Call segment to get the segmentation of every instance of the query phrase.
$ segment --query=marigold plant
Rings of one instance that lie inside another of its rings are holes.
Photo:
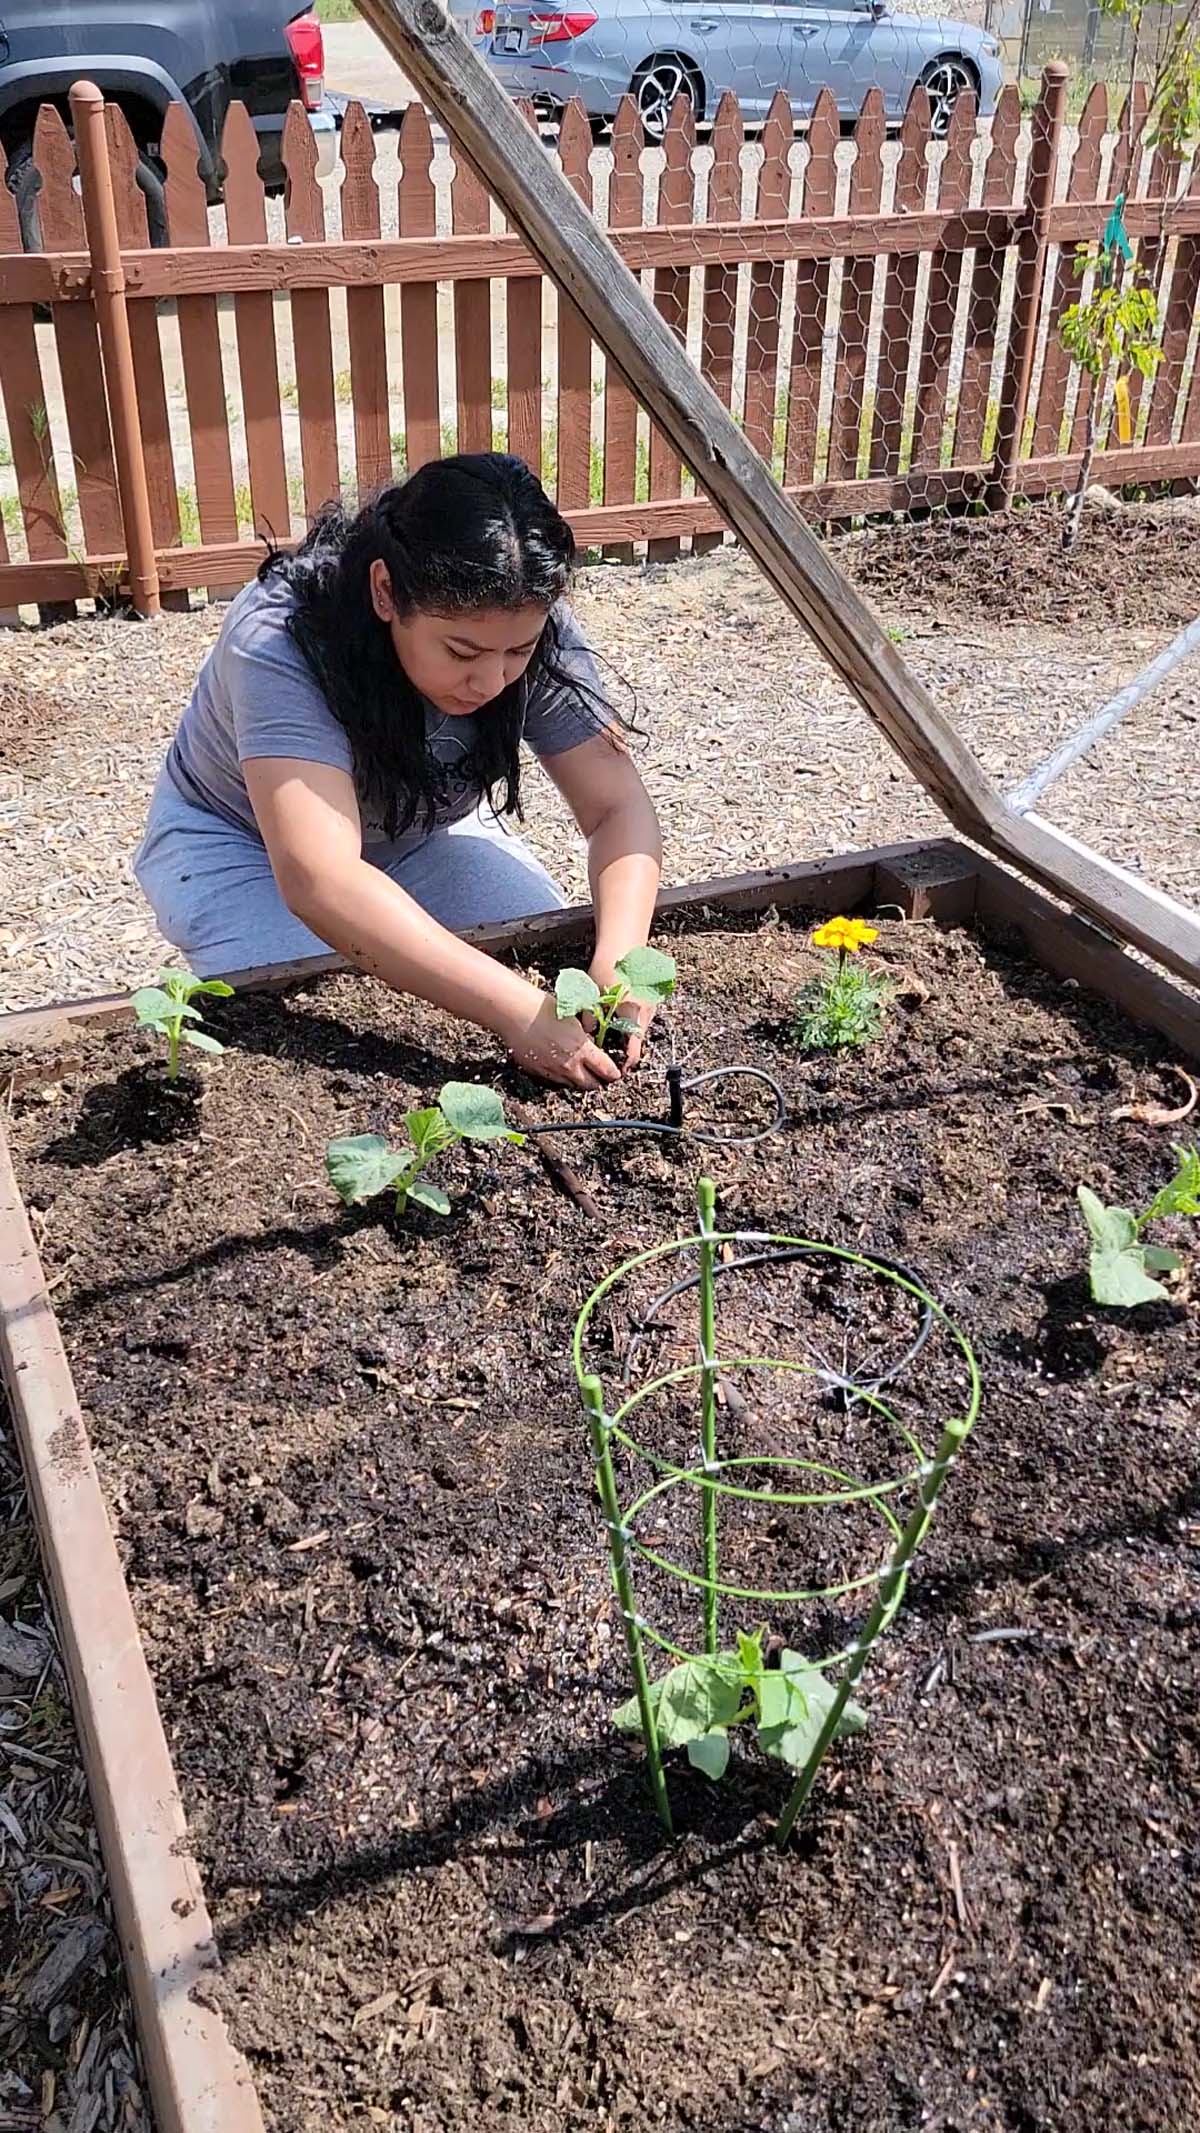
[[[850,960],[879,938],[878,930],[862,920],[837,915],[818,926],[811,936],[812,944],[834,958],[822,973],[807,984],[798,998],[791,1030],[794,1041],[805,1051],[858,1048],[878,1036],[890,989],[885,976]]]

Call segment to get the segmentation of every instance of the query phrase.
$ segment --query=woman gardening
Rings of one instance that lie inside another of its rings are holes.
[[[525,740],[559,789],[586,841],[597,929],[590,973],[604,989],[622,955],[646,942],[660,876],[661,847],[654,811],[566,600],[574,562],[574,536],[533,475],[517,458],[489,453],[433,462],[350,518],[327,511],[292,557],[273,555],[232,605],[160,772],[135,870],[164,934],[202,976],[335,950],[385,982],[494,1033],[518,1064],[544,1079],[590,1089],[617,1079],[622,1066],[598,1048],[580,1021],[560,1019],[554,998],[456,937],[458,930],[563,906],[560,888],[501,817],[521,817],[521,742]],[[651,1009],[639,1008],[624,1063],[635,1064]]]

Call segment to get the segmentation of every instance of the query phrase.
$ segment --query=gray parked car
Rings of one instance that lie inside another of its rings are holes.
[[[309,114],[323,174],[336,160],[336,113],[325,97],[323,34],[307,0],[240,0],[237,6],[214,5],[214,0],[160,0],[141,8],[127,0],[0,0],[0,143],[6,152],[8,185],[16,198],[26,248],[40,244],[36,201],[40,182],[32,161],[33,132],[40,104],[55,104],[69,123],[69,91],[76,79],[89,78],[126,113],[139,153],[139,182],[145,195],[152,242],[165,240],[166,224],[159,142],[164,116],[172,101],[182,102],[195,127],[198,164],[214,201],[220,196],[220,136],[231,99],[244,101],[259,138],[261,175],[271,188],[283,186],[282,134],[290,100],[299,100]]]
[[[966,88],[976,91],[981,112],[991,113],[1003,78],[997,39],[977,28],[948,19],[923,19],[890,13],[885,0],[842,0],[842,4],[813,4],[813,0],[581,0],[577,6],[548,6],[544,0],[505,0],[493,7],[452,0],[453,13],[514,98],[527,98],[552,115],[577,96],[597,127],[610,122],[623,94],[633,94],[649,138],[660,139],[678,94],[689,96],[699,119],[712,119],[722,94],[732,89],[748,122],[762,121],[778,88],[784,88],[798,117],[806,117],[821,87],[830,87],[845,118],[855,117],[869,88],[881,88],[890,121],[899,123],[914,85],[923,82],[932,100],[934,133],[944,135],[955,100]]]

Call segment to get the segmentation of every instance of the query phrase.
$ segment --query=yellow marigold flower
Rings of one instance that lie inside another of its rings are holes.
[[[855,954],[878,939],[878,930],[861,920],[835,916],[817,928],[811,936],[812,944],[818,947],[840,952]]]

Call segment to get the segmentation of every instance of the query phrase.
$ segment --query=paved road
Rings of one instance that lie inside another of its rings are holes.
[[[372,29],[363,22],[324,25],[326,85],[333,92],[367,99],[391,109],[399,108],[414,100],[415,92]]]

